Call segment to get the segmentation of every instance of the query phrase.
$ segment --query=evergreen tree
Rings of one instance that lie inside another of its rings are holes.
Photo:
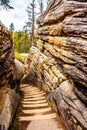
[[[42,14],[44,5],[43,2],[43,0],[39,0],[38,3],[39,1],[39,5],[40,9],[39,7],[40,11],[40,14]]]
[[[28,21],[27,21],[25,26],[24,27],[24,31],[27,32],[25,31],[29,32],[30,36],[31,34],[31,39],[32,45],[34,43],[34,39],[35,25],[35,0],[32,0],[32,3],[27,7],[26,11],[28,15]]]
[[[23,26],[23,31],[29,33],[29,35],[32,31],[32,10],[31,5],[29,5],[26,10],[26,11],[28,15],[28,21],[26,21],[24,27]]]
[[[19,30],[18,32],[14,32],[14,49],[18,52],[20,53],[27,52],[25,53],[29,52],[30,46],[31,48],[30,36],[25,32]]]
[[[31,6],[32,8],[32,45],[34,42],[34,35],[35,23],[35,11],[34,13],[35,9],[35,0],[32,0]]]
[[[11,22],[9,30],[12,32],[13,32],[15,28],[14,29],[14,24],[12,23]]]
[[[13,7],[9,5],[9,2],[11,1],[7,0],[0,0],[0,4],[1,8],[2,6],[6,9],[13,9]]]

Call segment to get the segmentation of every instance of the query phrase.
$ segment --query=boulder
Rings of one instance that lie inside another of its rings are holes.
[[[64,120],[67,130],[87,130],[87,21],[87,1],[85,0],[52,0],[49,4],[45,12],[38,18],[37,22],[39,27],[38,28],[38,34],[37,38],[36,45],[31,47],[31,48],[27,63],[28,63],[29,67],[28,73],[26,77],[26,82],[30,82],[29,81],[45,90],[48,94],[48,98],[53,105],[55,110],[61,115],[63,120]]]
[[[11,80],[11,86],[9,86],[17,91],[19,91],[19,87],[22,79],[24,75],[24,67],[23,63],[22,63],[16,59],[14,59],[13,72],[13,74],[11,78],[12,82]],[[15,86],[15,87],[14,88],[14,86]]]
[[[5,129],[3,130],[8,130],[8,129],[12,122],[13,117],[17,108],[18,103],[19,99],[19,95],[14,91],[16,90],[12,90],[9,88],[5,87],[1,89],[0,90],[0,128],[1,130]]]

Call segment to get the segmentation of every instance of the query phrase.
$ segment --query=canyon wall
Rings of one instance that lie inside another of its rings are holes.
[[[48,100],[53,104],[53,108],[59,113],[65,123],[67,130],[87,130],[87,4],[86,0],[52,0],[49,4],[45,12],[38,18],[37,22],[39,27],[38,28],[38,34],[36,43],[31,47],[30,53],[27,59],[27,63],[29,68],[28,74],[24,80],[24,82],[31,82],[45,90],[48,94]]]
[[[13,47],[13,43],[12,40],[11,35],[7,28],[0,22],[0,130],[7,130],[12,121],[13,116],[17,107],[17,106],[19,99],[19,94],[17,94],[16,89],[17,91],[17,86],[15,82],[16,82],[16,73],[14,69],[16,65],[14,61],[14,52],[12,48]]]

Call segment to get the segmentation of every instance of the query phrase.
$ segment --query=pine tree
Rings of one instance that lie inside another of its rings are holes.
[[[23,26],[23,31],[30,34],[31,32],[32,34],[32,10],[31,5],[29,5],[26,10],[26,11],[28,15],[28,21],[26,21],[24,27]]]
[[[35,0],[32,0],[31,6],[32,8],[32,45],[34,42],[34,34],[35,22],[35,11],[34,13],[35,9]]]
[[[27,33],[28,31],[31,36],[31,41],[33,45],[34,41],[34,37],[35,23],[35,0],[32,0],[32,3],[27,7],[26,11],[28,15],[28,22],[27,20],[25,27],[24,25],[24,29]]]
[[[14,24],[12,23],[11,22],[9,30],[12,32],[13,32],[15,28],[14,29]]]
[[[5,8],[6,9],[13,9],[13,7],[9,5],[9,2],[11,1],[7,0],[0,0],[0,6]]]
[[[42,0],[37,1],[39,2],[39,4],[40,14],[42,14],[44,5],[43,2],[45,1]]]

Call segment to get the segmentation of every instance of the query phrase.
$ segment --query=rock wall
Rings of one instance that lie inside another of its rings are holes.
[[[12,72],[13,68],[14,56],[14,53],[12,49],[12,41],[11,36],[9,32],[0,21],[0,88],[6,85],[7,86],[8,86],[10,77],[13,71]]]
[[[16,92],[15,90],[16,90],[14,82],[14,77],[13,79],[14,75],[13,76],[14,72],[14,65],[15,67],[14,58],[14,53],[12,48],[13,44],[10,33],[4,25],[0,22],[0,130],[5,129],[3,130],[7,130],[10,124],[11,124],[12,118],[14,114],[17,107],[19,96]]]
[[[27,60],[28,68],[29,66],[29,71],[25,79],[24,78],[24,82],[31,82],[36,85],[43,88],[48,94],[48,98],[53,105],[53,108],[61,115],[63,120],[64,120],[67,130],[87,130],[87,1],[85,0],[52,0],[48,6],[48,7],[44,13],[39,17],[37,21],[39,27],[38,30],[37,43],[31,48],[29,56]]]
[[[18,103],[19,99],[19,95],[12,89],[11,91],[11,89],[6,87],[7,88],[4,88],[0,89],[0,130],[8,130],[8,129],[12,122],[13,116],[17,108]]]

